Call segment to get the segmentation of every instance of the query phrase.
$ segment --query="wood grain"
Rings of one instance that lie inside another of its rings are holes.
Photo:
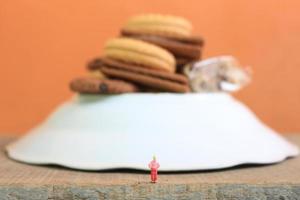
[[[207,199],[300,199],[300,157],[289,159],[285,162],[273,165],[257,166],[241,166],[226,170],[198,172],[161,174],[159,176],[159,182],[156,184],[151,184],[148,172],[138,171],[128,171],[126,170],[98,172],[77,171],[53,166],[45,166],[29,165],[21,163],[8,159],[3,149],[4,145],[13,139],[11,138],[0,138],[0,145],[2,150],[0,154],[0,200],[5,199]],[[288,138],[300,146],[300,136],[294,135]]]

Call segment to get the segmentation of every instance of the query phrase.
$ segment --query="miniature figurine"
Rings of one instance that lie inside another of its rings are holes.
[[[148,164],[148,166],[151,170],[151,181],[152,183],[156,183],[157,179],[158,168],[160,167],[159,163],[157,161],[156,163],[156,158],[157,157],[153,156],[153,160]]]

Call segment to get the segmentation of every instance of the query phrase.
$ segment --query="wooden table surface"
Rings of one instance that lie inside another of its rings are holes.
[[[4,145],[13,139],[1,137],[0,140],[1,153],[0,154],[0,200],[5,199],[82,199],[90,200],[95,199],[206,199],[204,200],[225,199],[241,200],[246,199],[268,199],[273,200],[296,199],[300,199],[300,157],[289,159],[279,164],[259,166],[241,166],[225,170],[200,172],[181,173],[159,174],[159,183],[155,184],[149,183],[149,174],[145,172],[135,171],[116,171],[96,172],[78,171],[52,166],[43,166],[29,165],[21,163],[8,159],[3,149]],[[295,134],[287,137],[293,142],[300,146],[300,136]]]

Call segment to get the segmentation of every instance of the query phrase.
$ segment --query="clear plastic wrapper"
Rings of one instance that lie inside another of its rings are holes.
[[[184,72],[188,77],[190,81],[190,85],[193,92],[234,92],[239,90],[251,82],[251,71],[249,67],[242,67],[239,63],[234,57],[230,56],[219,56],[200,61],[194,62],[185,66]]]

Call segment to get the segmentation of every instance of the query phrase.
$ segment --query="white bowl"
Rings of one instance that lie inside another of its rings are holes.
[[[214,94],[177,94],[162,93],[158,94],[138,94],[104,95],[100,96],[86,95],[78,96],[58,108],[45,122],[17,141],[7,146],[8,155],[13,159],[27,163],[40,164],[55,164],[76,169],[91,170],[96,170],[122,168],[128,168],[146,170],[147,166],[153,155],[157,156],[161,171],[194,170],[203,170],[225,168],[248,163],[263,164],[280,162],[286,158],[298,155],[298,148],[287,141],[274,131],[266,126],[244,105],[229,95],[220,93]]]

